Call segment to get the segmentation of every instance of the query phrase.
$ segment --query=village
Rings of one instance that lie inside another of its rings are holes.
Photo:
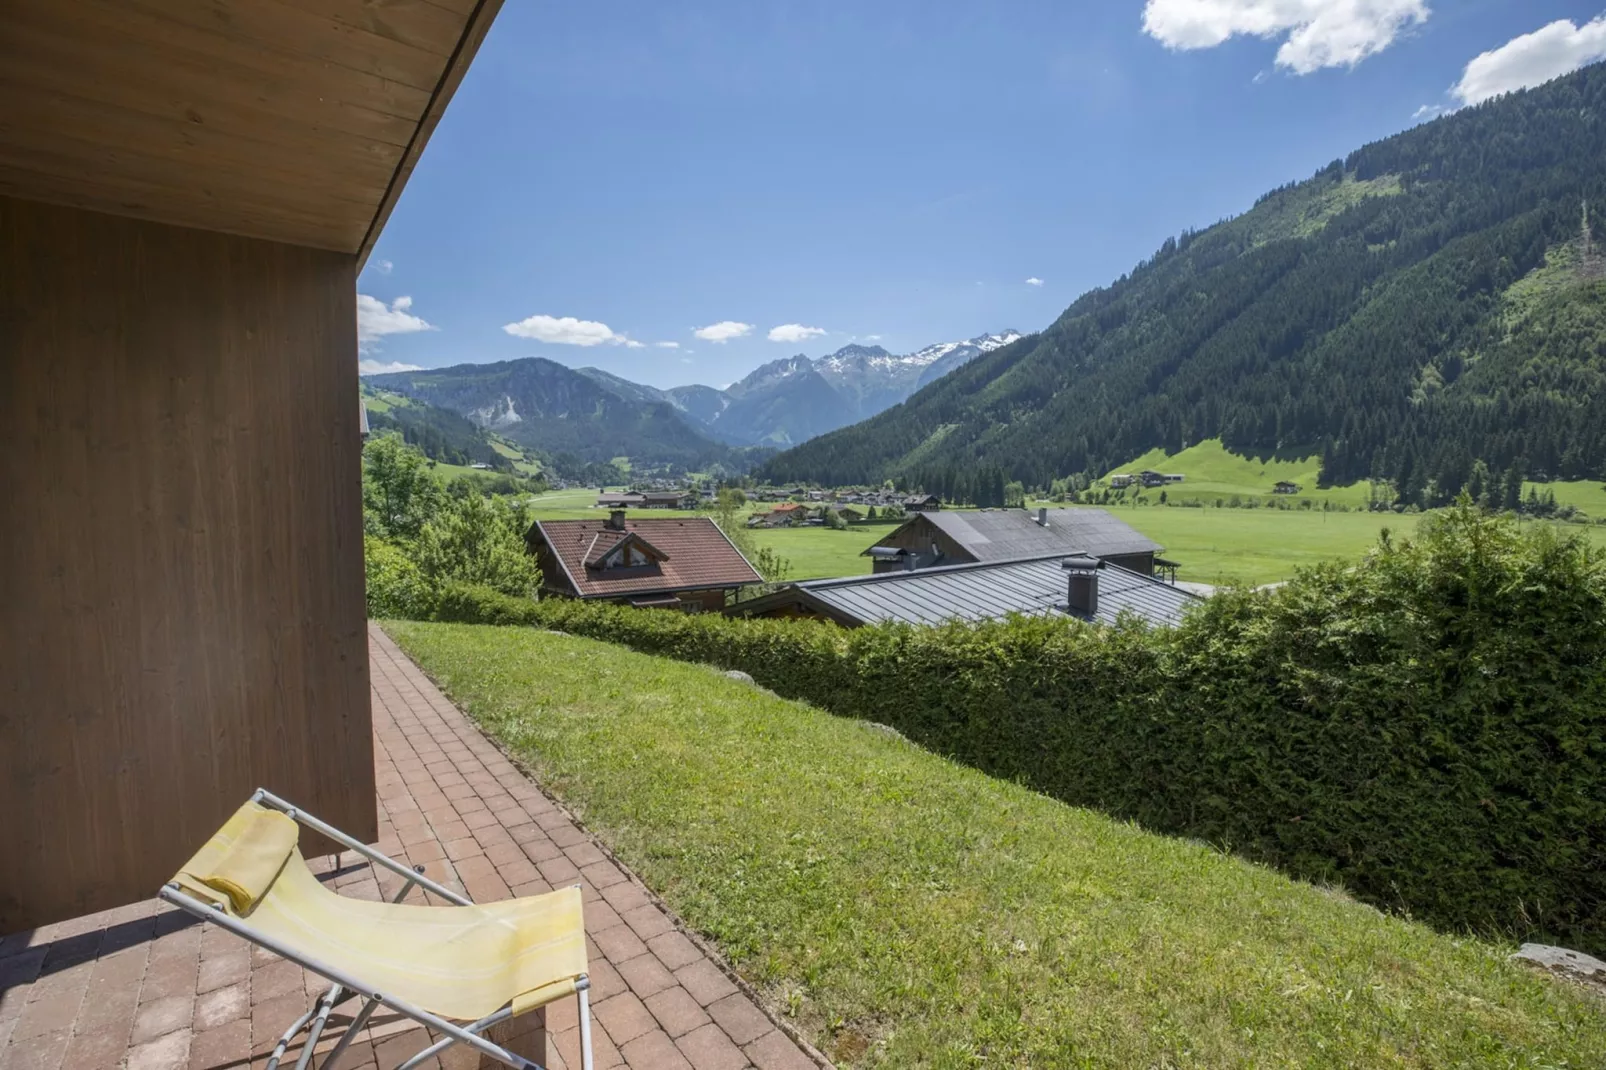
[[[1107,625],[1127,613],[1157,627],[1175,624],[1200,591],[1176,582],[1177,563],[1161,556],[1164,548],[1105,510],[1093,508],[946,510],[934,495],[853,490],[836,492],[790,488],[785,502],[752,513],[744,524],[748,529],[857,521],[879,510],[902,521],[863,547],[869,573],[768,584],[711,516],[630,516],[630,509],[690,510],[705,502],[699,490],[674,490],[600,494],[595,505],[607,519],[536,519],[524,537],[540,566],[543,596],[749,617],[814,618],[854,627],[895,621],[915,625],[999,619],[1014,615],[1067,617]]]

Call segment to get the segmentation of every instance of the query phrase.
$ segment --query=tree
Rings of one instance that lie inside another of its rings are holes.
[[[538,567],[524,545],[524,514],[501,499],[489,499],[477,494],[455,499],[420,529],[415,555],[421,573],[433,583],[459,582],[489,587],[505,594],[528,597],[534,594],[542,578]]]
[[[428,469],[428,463],[421,453],[407,446],[397,433],[386,433],[371,438],[364,448],[363,496],[365,515],[365,529],[388,539],[415,539],[443,496],[440,485]]]

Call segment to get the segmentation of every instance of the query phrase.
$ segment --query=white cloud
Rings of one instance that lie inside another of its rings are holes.
[[[679,362],[686,365],[690,365],[694,363],[693,359],[690,357],[681,357]]]
[[[641,348],[644,344],[630,339],[625,335],[615,332],[604,323],[584,320],[573,317],[555,317],[538,313],[518,322],[505,324],[502,330],[511,335],[547,343],[589,347],[602,344],[623,345],[629,348]]]
[[[767,333],[768,340],[775,342],[793,343],[804,342],[811,338],[821,336],[828,333],[825,329],[794,323],[774,327]]]
[[[386,259],[381,259],[374,265],[380,274],[387,275],[392,273],[394,266],[393,261]]]
[[[1035,287],[1040,287],[1044,285],[1044,281],[1040,278],[1034,276],[1026,279],[1024,284]]]
[[[412,298],[405,296],[397,298],[387,306],[382,300],[360,293],[357,297],[357,319],[359,348],[364,351],[374,347],[380,339],[388,335],[414,333],[438,329],[425,320],[411,313]]]
[[[723,321],[693,330],[694,337],[707,341],[721,343],[750,334],[753,328],[751,324],[732,321]]]
[[[1495,49],[1482,53],[1468,63],[1459,82],[1450,90],[1451,96],[1464,105],[1471,105],[1511,91],[1540,84],[1606,57],[1606,15],[1602,15],[1580,26],[1566,19],[1554,21],[1531,33],[1520,36]]]
[[[883,336],[879,334],[872,334],[864,336],[866,340],[873,343],[881,341]]]
[[[655,347],[669,349],[680,349],[680,343],[673,341],[660,341],[653,343]]]
[[[635,349],[645,348],[645,344],[641,342],[632,339],[624,338],[622,343],[626,348]]]
[[[1352,66],[1388,47],[1404,28],[1426,21],[1430,13],[1426,0],[1147,0],[1143,14],[1143,30],[1171,50],[1211,49],[1238,35],[1283,39],[1276,55],[1276,65],[1301,76],[1325,67]]]
[[[1445,105],[1437,104],[1423,104],[1413,113],[1412,118],[1425,120],[1434,118],[1446,111]]]
[[[359,375],[363,376],[396,372],[405,372],[422,370],[421,366],[400,362],[383,362],[372,359],[361,359],[359,363]]]

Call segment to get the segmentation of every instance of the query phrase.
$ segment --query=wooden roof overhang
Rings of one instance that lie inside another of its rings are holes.
[[[353,254],[365,260],[431,134],[500,7],[501,0],[7,0],[0,18],[0,195]]]

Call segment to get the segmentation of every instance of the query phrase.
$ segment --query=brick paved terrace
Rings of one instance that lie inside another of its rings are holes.
[[[479,901],[543,893],[557,886],[582,883],[590,948],[596,1067],[812,1070],[817,1063],[752,1000],[635,878],[475,729],[381,631],[370,632],[380,848]],[[261,1068],[283,1030],[315,1000],[327,983],[212,926],[202,924],[153,900],[0,939],[0,1070]],[[578,1070],[578,1023],[573,999],[518,1020],[499,1040],[553,1070]],[[340,1064],[347,1070],[393,1067],[429,1043],[426,1033],[404,1019],[375,1015]],[[308,861],[344,895],[373,899],[394,894],[398,879],[349,854]],[[337,1012],[320,1048],[333,1047],[348,1019]],[[478,1065],[478,1057],[459,1049],[449,1066]]]

